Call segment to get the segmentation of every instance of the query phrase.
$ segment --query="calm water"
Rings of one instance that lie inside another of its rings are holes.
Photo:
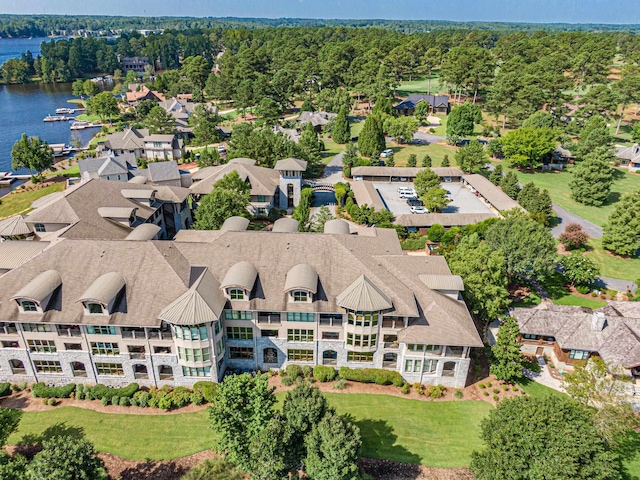
[[[39,54],[40,46],[43,41],[48,41],[50,40],[47,38],[17,39],[10,39],[0,38],[0,65],[10,58],[20,57],[20,54],[30,50],[34,57],[35,57]]]
[[[70,127],[70,122],[57,122],[43,123],[43,118],[50,114],[54,114],[57,108],[67,107],[74,108],[66,101],[72,97],[70,84],[43,85],[37,84],[0,86],[0,171],[11,171],[11,150],[14,143],[25,133],[30,136],[38,136],[50,143],[62,143],[69,144],[71,140],[77,136],[82,145],[86,144],[99,129],[90,129],[77,131],[71,132]],[[0,63],[8,58],[16,56],[27,49],[37,52],[42,39],[0,39]]]

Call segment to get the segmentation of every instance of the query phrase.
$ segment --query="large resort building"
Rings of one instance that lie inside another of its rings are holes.
[[[149,240],[143,235],[111,240],[60,238],[40,251],[25,252],[22,265],[10,264],[0,278],[0,380],[57,383],[71,382],[119,385],[135,381],[143,385],[190,385],[199,380],[220,381],[226,370],[274,370],[290,364],[385,368],[399,371],[408,382],[464,387],[469,369],[469,349],[483,345],[460,293],[464,289],[460,277],[452,275],[443,257],[404,256],[394,229],[357,228],[355,234],[343,220],[328,221],[324,233],[292,233],[286,221],[270,232],[241,230],[244,223],[234,217],[219,231],[180,230],[174,241]]]

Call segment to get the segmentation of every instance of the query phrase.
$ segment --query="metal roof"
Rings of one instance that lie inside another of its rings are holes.
[[[500,211],[510,210],[514,208],[522,208],[518,203],[507,195],[500,189],[483,176],[478,174],[471,174],[469,175],[463,175],[463,180],[473,187],[480,195],[496,209]]]
[[[364,275],[361,275],[337,297],[337,304],[349,310],[356,311],[380,311],[392,308],[392,302],[386,294],[384,293]]]
[[[31,300],[39,304],[63,283],[60,274],[54,270],[48,270],[41,273],[34,278],[14,295],[10,298],[13,300],[22,298]]]
[[[157,235],[161,229],[158,225],[150,223],[143,223],[136,227],[125,239],[129,241],[138,241],[151,240],[156,239]]]
[[[42,206],[60,198],[64,196],[66,192],[62,191],[63,192],[55,192],[44,196],[37,199],[32,202],[30,206],[32,209],[36,209]]]
[[[412,227],[416,228],[425,227],[429,227],[435,224],[439,224],[445,227],[462,226],[477,223],[492,218],[497,218],[496,215],[489,213],[431,213],[427,214],[399,214],[395,216],[395,223],[407,227]]]
[[[121,274],[117,272],[109,272],[97,278],[86,290],[76,302],[94,301],[105,305],[111,302],[116,296],[125,286],[125,280]]]
[[[256,268],[250,263],[246,261],[240,261],[229,268],[225,275],[220,288],[224,289],[237,287],[248,291],[252,290],[258,274]]]
[[[7,237],[19,236],[26,235],[30,234],[31,232],[24,220],[24,216],[23,218],[22,215],[15,215],[4,220],[0,221],[0,236]]]
[[[292,218],[283,217],[275,221],[272,230],[274,232],[282,232],[293,233],[298,231],[299,226],[299,222]]]
[[[344,220],[340,219],[333,219],[328,221],[324,224],[324,228],[323,232],[326,234],[335,234],[346,235],[350,234],[350,228],[348,222]]]
[[[158,316],[159,319],[175,325],[195,325],[218,320],[226,303],[226,298],[220,287],[220,283],[211,273],[206,267],[203,272],[188,290],[161,311]]]
[[[304,290],[312,292],[314,295],[317,291],[318,275],[314,268],[307,264],[298,264],[290,269],[286,276],[285,287],[285,292],[289,292],[293,290]]]
[[[220,230],[225,231],[243,231],[247,230],[250,222],[247,218],[238,216],[233,216],[226,219],[220,229]]]
[[[464,285],[461,276],[457,275],[448,275],[426,274],[421,274],[417,277],[429,288],[436,290],[443,290],[464,291]]]
[[[49,242],[35,241],[5,241],[0,243],[0,270],[9,270],[19,266],[45,249],[49,244]]]
[[[306,161],[293,158],[286,158],[288,159],[279,160],[275,165],[274,170],[281,171],[287,170],[290,171],[297,171],[304,172],[308,166]]]

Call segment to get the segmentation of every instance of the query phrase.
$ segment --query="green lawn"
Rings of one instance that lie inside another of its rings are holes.
[[[413,93],[427,93],[429,84],[427,76],[414,79],[411,81],[402,81],[395,91],[398,96],[407,96]],[[438,71],[433,73],[430,83],[430,90],[431,94],[436,94],[440,93],[441,85],[440,87]]]
[[[417,167],[421,166],[421,160],[425,154],[429,154],[432,159],[432,165],[436,167],[440,166],[445,154],[448,155],[451,166],[455,166],[454,156],[458,148],[452,146],[439,144],[421,145],[404,145],[396,145],[392,147],[388,145],[388,147],[393,149],[394,153],[394,161],[396,166],[405,166],[410,155],[413,154],[417,155]]]
[[[350,126],[351,134],[352,137],[355,137],[359,136],[361,131],[364,126],[364,121],[360,121],[362,122],[350,122]]]
[[[66,169],[58,170],[54,172],[45,175],[45,177],[50,177],[61,176],[59,175],[70,177],[74,176],[79,177],[80,173],[78,165],[76,164]]]
[[[35,200],[51,193],[62,191],[64,188],[64,183],[59,182],[44,188],[34,191],[29,191],[17,190],[0,199],[0,218],[4,218],[19,213],[24,212],[30,209],[30,206]]]
[[[517,382],[520,388],[524,391],[530,396],[533,397],[556,396],[560,396],[564,395],[563,393],[534,381],[525,378]]]
[[[605,250],[602,246],[601,240],[597,239],[592,239],[589,243],[591,250],[587,252],[587,256],[593,259],[599,266],[603,276],[627,280],[634,281],[640,277],[640,258],[623,258],[613,255]]]
[[[75,118],[79,121],[86,121],[92,123],[96,123],[101,121],[101,118],[97,115],[92,115],[84,113],[78,116]],[[113,119],[114,122],[117,119]]]
[[[322,155],[327,155],[322,158],[323,164],[327,165],[333,158],[337,154],[345,149],[347,145],[338,144],[334,142],[331,138],[326,138],[321,138],[325,146],[325,150]]]
[[[615,180],[607,204],[601,207],[586,206],[572,199],[569,184],[572,178],[571,167],[561,172],[539,172],[529,173],[516,170],[515,171],[521,183],[534,182],[537,186],[548,190],[554,202],[566,209],[598,225],[603,225],[614,208],[614,204],[620,199],[623,194],[640,189],[640,174],[630,173],[625,169],[615,169]],[[504,162],[493,162],[502,164],[505,171],[511,170],[506,161]]]

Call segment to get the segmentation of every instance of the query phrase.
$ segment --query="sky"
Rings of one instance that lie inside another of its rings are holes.
[[[274,18],[294,18],[391,19],[515,22],[550,23],[640,23],[640,0],[421,0],[106,0],[0,0],[0,13],[13,14],[121,15],[154,16],[192,16]]]

